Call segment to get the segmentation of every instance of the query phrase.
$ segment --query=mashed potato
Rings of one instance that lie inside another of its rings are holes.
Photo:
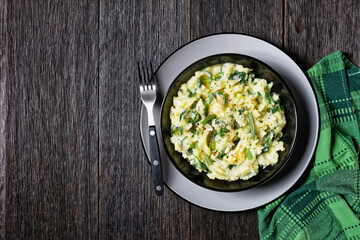
[[[176,151],[180,152],[184,158],[200,172],[204,171],[210,179],[218,179],[233,181],[240,179],[246,180],[256,175],[260,167],[264,168],[278,162],[278,151],[284,151],[284,143],[278,140],[282,137],[282,130],[286,123],[283,107],[280,104],[279,96],[275,93],[271,93],[272,84],[263,79],[257,78],[251,73],[251,69],[232,63],[226,63],[212,66],[196,72],[194,76],[189,79],[187,83],[182,84],[178,93],[173,99],[173,105],[170,110],[171,128],[171,141],[174,145]]]

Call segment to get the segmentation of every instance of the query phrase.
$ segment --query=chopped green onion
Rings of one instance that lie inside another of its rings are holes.
[[[187,111],[190,113],[196,114],[194,115],[196,116],[201,115],[196,111],[191,109],[192,110]]]
[[[240,83],[244,82],[246,74],[247,73],[237,71],[236,69],[232,74],[229,75],[229,80],[236,80],[240,82]]]
[[[213,163],[207,154],[206,156],[205,154],[204,158],[208,165],[212,165]]]
[[[251,112],[249,112],[248,115],[248,119],[250,123],[252,138],[254,141],[255,137],[255,129],[253,116]]]
[[[226,126],[227,124],[219,118],[218,118],[215,120],[215,124],[221,124]]]
[[[263,142],[264,149],[263,147],[262,153],[264,153],[268,151],[269,149],[270,144],[272,140],[273,138],[274,140],[275,134],[274,130],[270,130],[265,136],[264,139],[264,144]]]
[[[240,115],[246,110],[246,107],[239,109],[238,111]]]
[[[180,126],[176,127],[174,127],[171,131],[172,134],[175,135],[173,134],[182,135],[183,131],[183,128]]]
[[[215,149],[215,142],[210,142],[210,148],[213,152]]]
[[[224,100],[224,106],[226,106],[227,99],[226,94],[220,91],[215,92],[217,93],[217,94],[222,96]]]
[[[229,169],[231,169],[237,165],[233,164],[230,164],[229,167]]]
[[[192,143],[190,146],[191,150],[192,149],[196,148],[197,143]]]
[[[248,160],[251,160],[253,156],[252,156],[251,152],[247,147],[245,150],[245,154]]]
[[[188,94],[189,92],[188,97],[192,98],[190,97],[193,97],[196,93],[195,91],[194,93],[189,89],[187,89]]]
[[[228,154],[224,153],[224,149],[219,155],[217,158],[220,159],[224,158],[223,157],[227,155]]]
[[[232,114],[229,116],[232,118],[234,118],[234,115]]]
[[[181,141],[181,146],[183,146],[183,144],[184,140],[188,137],[186,135]]]
[[[278,109],[279,111],[279,106],[276,106],[272,108],[271,107],[270,111],[273,115]]]
[[[205,115],[206,118],[209,114],[209,104],[205,104],[204,112],[206,113],[204,113]]]
[[[210,78],[206,78],[201,80],[201,84],[211,83],[212,81],[212,79]]]
[[[186,116],[185,114],[187,113],[187,109],[185,109],[180,115],[179,120],[180,122],[182,118]]]
[[[223,75],[223,72],[221,71],[215,74],[217,75],[214,76],[214,80],[216,81],[220,79]]]
[[[264,145],[264,149],[263,147],[262,153],[268,152],[271,140],[271,139],[272,138],[268,137],[265,142]]]
[[[285,112],[285,108],[282,106],[280,106],[280,108],[283,114]]]
[[[280,103],[280,99],[277,100],[273,102],[275,103],[276,104]]]
[[[195,165],[201,169],[202,169],[207,173],[211,173],[211,172],[207,167],[206,165],[202,163],[198,157],[194,155],[197,161],[195,161]]]
[[[270,105],[273,101],[272,97],[270,93],[271,92],[265,92],[265,98],[268,102]]]
[[[259,101],[261,104],[262,100],[262,96],[260,92],[257,92],[258,94]]]
[[[193,124],[195,125],[200,119],[201,121],[201,116],[197,111],[193,110],[189,110],[189,113],[193,113],[195,116],[193,118],[189,118],[188,122]]]
[[[212,99],[216,99],[214,98],[216,97],[214,93],[210,93],[209,96],[209,104],[214,100]]]
[[[193,149],[189,148],[187,151],[187,152],[189,155],[193,154]]]
[[[212,119],[216,118],[216,114],[213,114],[203,120],[201,123],[201,124],[205,124],[212,120]]]
[[[201,162],[199,160],[197,166],[198,166],[202,169],[204,169],[202,170],[206,173],[211,173],[211,171],[207,168],[208,167]]]
[[[192,109],[194,109],[196,106],[198,102],[198,100],[195,100],[190,106],[189,108]]]
[[[253,74],[249,74],[248,77],[248,81],[251,82],[255,79],[254,78]],[[255,85],[255,84],[254,83],[254,85]]]
[[[224,137],[224,133],[228,132],[228,129],[225,127],[224,127],[220,129],[219,135],[222,137]]]
[[[196,87],[199,88],[200,88],[202,83],[200,79],[198,77]]]

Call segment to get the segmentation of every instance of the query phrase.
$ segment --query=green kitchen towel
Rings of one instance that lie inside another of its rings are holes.
[[[336,51],[323,59],[307,71],[315,91],[319,106],[321,126],[318,144],[315,155],[307,172],[298,185],[296,189],[263,207],[258,209],[259,231],[260,239],[360,239],[360,181],[359,158],[360,134],[359,135],[360,113],[360,70],[343,55],[340,51]]]

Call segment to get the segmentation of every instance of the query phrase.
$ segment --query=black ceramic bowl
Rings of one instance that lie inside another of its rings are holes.
[[[295,144],[297,133],[297,118],[295,102],[290,90],[283,79],[272,69],[267,65],[259,60],[245,55],[235,54],[219,54],[204,58],[194,63],[189,66],[179,74],[170,86],[161,106],[161,129],[163,141],[168,156],[176,167],[183,175],[196,184],[209,189],[226,192],[245,190],[265,182],[275,175],[285,164],[290,157]],[[285,110],[285,115],[287,123],[283,130],[283,136],[280,140],[284,142],[285,151],[279,152],[279,159],[277,165],[269,166],[264,169],[260,169],[258,174],[248,180],[227,181],[208,178],[204,172],[201,173],[194,167],[175,150],[173,145],[170,141],[171,133],[170,109],[173,103],[173,97],[176,96],[181,85],[186,82],[198,71],[206,67],[227,62],[240,64],[251,69],[257,78],[264,78],[269,82],[273,82],[272,92],[276,92],[280,96],[281,104]]]

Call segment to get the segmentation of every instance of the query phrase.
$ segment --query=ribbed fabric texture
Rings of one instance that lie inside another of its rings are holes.
[[[360,70],[343,55],[339,50],[324,58],[307,71],[309,77],[314,88],[319,105],[321,126],[319,140],[314,159],[311,163],[310,169],[299,184],[297,189],[263,207],[258,209],[259,231],[260,239],[360,239],[360,191],[359,156],[360,136],[359,132],[360,116]]]

